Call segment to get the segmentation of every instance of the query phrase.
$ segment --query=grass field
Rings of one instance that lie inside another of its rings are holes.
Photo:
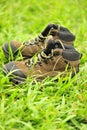
[[[0,130],[87,130],[87,0],[48,0],[50,1],[44,0],[0,0]],[[14,85],[9,81],[9,77],[2,74],[2,65],[10,59],[6,59],[3,53],[1,46],[6,42],[11,40],[26,41],[38,35],[48,23],[54,23],[62,25],[70,29],[76,36],[75,46],[79,52],[81,52],[83,55],[80,66],[80,72],[72,79],[68,78],[66,82],[62,83],[62,78],[58,82],[54,82],[54,78],[52,79],[46,78],[40,83],[36,81],[36,84],[32,84],[32,79],[28,78],[24,84],[20,85]]]

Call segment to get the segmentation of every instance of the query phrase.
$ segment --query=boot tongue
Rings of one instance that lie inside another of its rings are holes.
[[[52,49],[56,48],[55,47],[55,41],[54,41],[52,36],[50,36],[47,40],[47,44],[46,42],[47,45],[44,51],[44,52],[47,56],[51,53]]]
[[[48,24],[46,28],[43,30],[41,34],[42,34],[42,36],[46,37],[49,33],[49,31],[53,28],[54,29],[58,29],[58,25],[54,24]]]
[[[50,35],[47,40],[47,45],[44,51],[44,52],[47,56],[51,53],[53,49],[57,48],[65,50],[65,47],[63,43],[59,40],[57,38],[56,42],[51,35]]]

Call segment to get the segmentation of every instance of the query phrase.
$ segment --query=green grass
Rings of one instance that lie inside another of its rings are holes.
[[[85,0],[48,0],[50,1],[44,0],[5,0],[0,0],[0,130],[87,130],[87,1]],[[2,65],[7,62],[7,60],[4,55],[1,46],[6,42],[12,40],[17,40],[22,42],[33,38],[39,34],[48,23],[56,23],[64,26],[70,29],[76,36],[75,46],[83,55],[80,66],[80,72],[72,79],[69,78],[67,82],[62,83],[62,78],[58,82],[54,82],[55,78],[51,79],[47,78],[40,83],[36,81],[36,84],[32,84],[32,79],[28,78],[24,84],[15,86],[9,81],[9,77],[2,74]]]

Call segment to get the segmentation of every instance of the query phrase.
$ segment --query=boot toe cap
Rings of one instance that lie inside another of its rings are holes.
[[[8,77],[10,74],[10,80],[14,83],[16,84],[24,82],[26,78],[26,76],[22,71],[22,70],[17,67],[15,63],[16,62],[10,62],[6,64],[3,66],[3,71],[4,75],[7,75],[8,73]]]
[[[18,48],[14,45],[14,42],[9,42],[11,43],[8,42],[4,44],[3,44],[2,48],[4,53],[7,58],[8,58],[10,54],[10,50],[11,50],[13,55],[16,53]]]

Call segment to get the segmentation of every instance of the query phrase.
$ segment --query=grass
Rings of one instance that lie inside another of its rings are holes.
[[[87,130],[87,48],[87,0],[62,0],[61,1],[57,0],[48,0],[50,1],[44,0],[45,1],[37,0],[26,0],[28,1],[22,0],[1,0],[0,3],[0,41],[1,39],[0,46],[0,130]],[[76,36],[75,46],[83,55],[80,66],[80,72],[72,79],[68,78],[68,82],[63,83],[61,78],[58,82],[54,82],[55,77],[52,79],[48,78],[44,79],[41,83],[36,82],[36,84],[32,84],[33,80],[28,77],[25,83],[21,85],[17,85],[15,86],[9,81],[9,77],[2,74],[2,65],[7,62],[7,60],[4,55],[1,46],[7,41],[14,40],[14,39],[22,42],[33,38],[38,35],[47,24],[53,22],[62,25],[70,29]]]

